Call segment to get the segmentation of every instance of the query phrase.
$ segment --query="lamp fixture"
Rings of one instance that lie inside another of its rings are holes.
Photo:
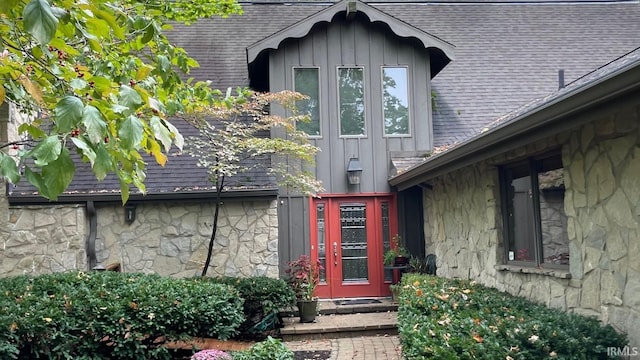
[[[134,222],[136,217],[136,206],[134,205],[126,205],[125,208],[125,222],[128,224],[130,224]]]
[[[351,158],[349,161],[347,169],[347,174],[349,182],[349,184],[353,185],[360,184],[361,177],[362,173],[362,167],[359,158]]]

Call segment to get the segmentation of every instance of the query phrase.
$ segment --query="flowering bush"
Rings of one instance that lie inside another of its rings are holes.
[[[309,255],[301,255],[299,258],[288,263],[289,268],[285,271],[287,275],[287,281],[294,291],[298,300],[313,300],[313,294],[319,282],[319,275],[323,265],[317,260],[313,261]]]
[[[192,355],[191,360],[232,360],[231,355],[223,351],[215,349],[206,349],[208,350],[203,350],[196,353]]]

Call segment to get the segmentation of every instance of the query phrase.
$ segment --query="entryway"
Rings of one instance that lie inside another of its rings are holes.
[[[396,210],[396,197],[392,194],[380,196],[325,196],[311,200],[311,255],[320,261],[324,268],[321,274],[321,283],[317,286],[316,295],[321,298],[368,297],[389,296],[388,283],[390,279],[386,279],[382,260],[384,249],[388,247],[392,236],[397,233]]]

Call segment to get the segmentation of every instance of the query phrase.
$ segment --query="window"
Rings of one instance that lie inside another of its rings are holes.
[[[409,117],[408,94],[408,80],[406,67],[383,67],[382,72],[383,84],[382,82],[383,98],[384,129],[385,135],[409,135]]]
[[[310,117],[310,122],[299,122],[296,127],[311,136],[320,136],[320,108],[319,77],[319,68],[294,68],[294,90],[309,97],[309,99],[302,100],[297,102],[296,105],[299,111],[303,114],[308,114]]]
[[[364,72],[362,67],[338,67],[338,74],[339,115],[340,121],[340,136],[360,136],[365,135],[365,116],[364,93]]]
[[[567,267],[569,263],[569,246],[567,232],[567,220],[564,210],[564,176],[560,154],[555,154],[547,157],[532,159],[503,167],[501,173],[501,179],[503,199],[503,212],[505,228],[505,239],[508,262],[521,265],[552,267]]]

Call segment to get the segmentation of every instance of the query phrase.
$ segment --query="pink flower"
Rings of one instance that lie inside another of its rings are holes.
[[[198,352],[191,356],[191,360],[232,360],[232,356],[223,351],[215,349],[207,349]]]

